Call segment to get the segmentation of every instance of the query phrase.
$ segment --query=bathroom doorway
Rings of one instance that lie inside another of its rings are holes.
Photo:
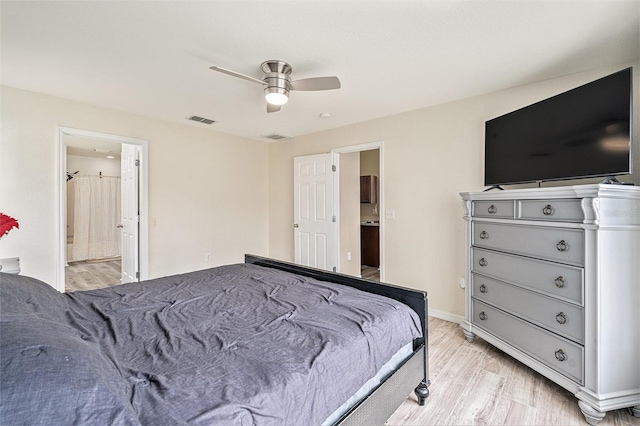
[[[116,142],[73,136],[66,136],[66,219],[66,262],[65,291],[88,290],[121,284],[121,234],[118,227],[121,222],[121,144]]]
[[[59,127],[58,132],[60,155],[60,189],[58,270],[56,288],[61,292],[99,288],[144,279],[148,276],[148,270],[147,157],[147,141],[83,130]]]

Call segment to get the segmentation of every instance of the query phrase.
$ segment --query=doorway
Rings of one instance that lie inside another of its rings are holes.
[[[98,288],[143,279],[148,276],[147,174],[147,141],[83,130],[59,127],[58,132],[60,160],[60,192],[58,269],[56,287],[61,292]],[[125,161],[135,166],[135,179],[129,179],[131,167],[124,168]],[[132,233],[132,223],[136,227]]]
[[[70,136],[65,136],[67,168],[66,173],[67,198],[66,203],[66,252],[65,291],[88,290],[121,284],[121,252],[122,248],[120,231],[122,190],[121,173],[121,156],[122,144],[111,141]]]
[[[378,196],[380,189],[380,162],[379,149],[360,151],[359,184],[360,191],[359,195],[360,207],[360,247],[361,259],[360,270],[362,277],[368,279],[376,281],[380,281],[380,269],[381,265],[380,254],[380,209]]]
[[[340,229],[337,245],[339,264],[338,271],[350,275],[355,275],[374,280],[384,281],[384,216],[380,214],[384,209],[384,168],[383,141],[369,143],[333,149],[332,152],[340,155],[337,187],[339,192],[337,209]],[[371,190],[375,195],[375,199],[364,200],[361,196],[362,180],[368,180]]]

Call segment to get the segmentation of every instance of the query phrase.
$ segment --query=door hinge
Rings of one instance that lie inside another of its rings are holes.
[[[140,161],[141,160],[137,159],[135,161],[135,166],[139,167],[140,165]]]
[[[135,278],[139,280],[140,278],[140,273],[138,272],[135,273]]]
[[[337,169],[336,165],[332,165],[332,171],[335,172],[337,171]]]
[[[334,216],[332,216],[332,222],[335,222],[333,223],[337,222],[337,218],[334,214]]]

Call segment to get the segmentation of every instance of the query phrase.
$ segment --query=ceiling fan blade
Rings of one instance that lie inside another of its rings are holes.
[[[281,106],[277,105],[274,105],[267,103],[267,113],[271,113],[280,111],[281,110]]]
[[[291,90],[304,91],[313,91],[328,90],[339,89],[341,86],[340,80],[334,76],[329,77],[320,77],[296,80],[291,82]]]
[[[217,66],[211,66],[210,69],[216,71],[232,76],[244,79],[253,82],[264,85],[267,84],[261,80],[242,74]]]

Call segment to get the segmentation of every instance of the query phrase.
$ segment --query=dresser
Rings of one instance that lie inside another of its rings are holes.
[[[461,193],[466,231],[466,264],[465,319],[462,325],[467,340],[471,342],[478,336],[573,393],[588,423],[595,426],[610,410],[629,408],[634,416],[640,417],[640,187],[598,184],[546,188],[516,189],[500,191]]]

